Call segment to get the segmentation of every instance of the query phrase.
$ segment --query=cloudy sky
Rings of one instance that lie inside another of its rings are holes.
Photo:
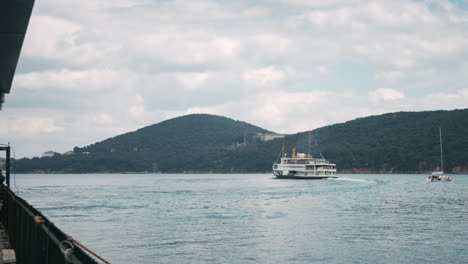
[[[398,111],[413,111],[468,108],[468,1],[396,0],[178,0],[38,0],[35,5],[12,89],[0,114],[0,143],[11,142],[17,158],[39,156],[46,150],[63,152],[78,146],[83,146],[171,118],[192,113],[210,113],[248,122],[279,133],[293,133],[366,116]]]

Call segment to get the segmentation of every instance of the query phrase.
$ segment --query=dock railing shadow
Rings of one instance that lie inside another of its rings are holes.
[[[12,192],[7,186],[0,184],[0,197],[2,201],[2,207],[0,213],[0,220],[8,235],[11,247],[16,251],[16,264],[62,264],[66,263],[81,264],[98,264],[97,260],[87,253],[70,237],[58,228],[40,212],[23,199]]]

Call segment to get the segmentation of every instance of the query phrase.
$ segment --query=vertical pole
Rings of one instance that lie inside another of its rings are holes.
[[[9,189],[10,186],[10,146],[7,146],[6,149],[6,184]]]
[[[440,148],[441,164],[441,169],[442,173],[444,171],[443,162],[443,153],[442,142],[441,127],[439,127],[440,137]]]

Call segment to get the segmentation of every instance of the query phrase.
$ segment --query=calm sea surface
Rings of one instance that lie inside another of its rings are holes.
[[[455,175],[453,182],[426,183],[424,175],[340,175],[339,179],[321,180],[276,180],[269,174],[220,175],[214,174],[189,175],[139,174],[89,174],[85,175],[16,175],[16,184],[20,195],[41,211],[60,228],[114,263],[354,263],[468,263],[468,175]]]

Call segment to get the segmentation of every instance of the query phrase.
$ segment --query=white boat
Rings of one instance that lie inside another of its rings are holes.
[[[440,148],[441,166],[441,171],[433,172],[432,173],[432,174],[428,176],[426,180],[430,182],[443,181],[452,181],[452,177],[448,175],[445,175],[443,171],[443,164],[442,139],[441,128],[439,128],[440,140]]]
[[[305,155],[305,153],[296,153],[294,148],[290,157],[284,153],[284,144],[283,147],[282,154],[279,162],[275,162],[273,165],[273,173],[276,178],[285,179],[313,179],[336,178],[336,164],[332,163],[324,158],[315,158],[310,155],[310,134],[309,137],[309,154]]]
[[[448,175],[444,175],[443,171],[439,171],[441,172],[432,172],[432,174],[428,176],[426,180],[430,182],[439,181],[452,181],[452,177]]]

